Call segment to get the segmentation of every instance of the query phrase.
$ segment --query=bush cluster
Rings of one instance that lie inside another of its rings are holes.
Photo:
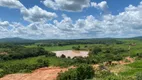
[[[0,65],[0,77],[4,76],[5,74],[9,74],[21,72],[31,72],[33,70],[43,67],[48,67],[49,65],[49,61],[48,60],[40,59],[39,59],[34,63],[21,62],[17,62],[12,64],[8,64]]]
[[[81,65],[75,69],[69,69],[68,71],[59,73],[58,78],[57,76],[57,80],[81,80],[90,79],[94,77],[94,72],[95,72],[93,68],[91,67],[93,66],[85,65]]]
[[[44,48],[36,47],[37,48],[32,48],[18,47],[14,47],[10,50],[12,51],[7,52],[9,53],[7,54],[0,55],[0,60],[6,60],[19,59],[23,59],[31,57],[41,56],[42,55],[51,56],[55,56],[55,53],[52,53],[47,51],[46,52]]]

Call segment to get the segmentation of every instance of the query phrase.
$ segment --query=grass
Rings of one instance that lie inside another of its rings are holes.
[[[117,65],[115,66],[110,66],[109,69],[110,71],[116,74],[121,73],[119,72],[123,72],[129,69],[131,67],[124,65]]]
[[[127,65],[125,66],[131,67],[123,72],[120,72],[121,75],[126,76],[135,76],[137,74],[135,73],[142,72],[142,60],[139,60],[135,62]]]
[[[32,64],[36,63],[37,60],[44,57],[45,56],[40,56],[38,57],[34,57],[25,59],[17,60],[13,60],[5,61],[1,61],[0,64],[1,65],[7,66],[8,65],[21,63]]]
[[[66,61],[70,61],[70,59],[64,59],[66,58],[62,59],[64,58],[52,57],[39,56],[37,57],[33,57],[25,59],[17,60],[1,61],[0,64],[0,66],[7,66],[13,64],[25,63],[28,64],[35,64],[36,63],[38,59],[42,59],[50,61],[49,62],[49,66],[62,66],[66,65],[65,62]]]
[[[71,50],[73,46],[79,46],[80,45],[81,48],[84,48],[85,45],[92,47],[90,46],[97,46],[108,47],[112,47],[116,48],[114,47],[119,48],[117,47],[122,48],[128,50],[129,46],[129,44],[136,43],[136,46],[131,46],[130,54],[131,53],[138,53],[142,52],[142,48],[141,50],[142,46],[142,42],[138,40],[124,39],[125,40],[121,39],[119,40],[125,43],[123,44],[112,44],[107,46],[104,44],[80,44],[73,45],[59,46],[48,46],[50,47],[46,46],[44,47],[46,50],[51,51],[65,50]],[[37,47],[37,45],[36,44],[32,44],[34,45],[29,45],[24,47],[30,47],[28,48],[33,47]]]
[[[133,63],[127,65],[133,68],[142,68],[142,60],[139,60]]]
[[[50,66],[54,66],[67,67],[71,65],[71,62],[74,60],[64,58],[52,57],[47,57],[47,58],[49,62]]]
[[[66,50],[71,50],[73,46],[79,46],[77,45],[68,45],[66,46],[57,46],[49,47],[45,47],[44,46],[45,50],[51,51],[55,51]],[[79,45],[82,47],[84,45]]]
[[[136,68],[137,69],[133,68],[124,72],[119,73],[124,76],[135,76],[137,74],[135,73],[141,72],[142,72],[142,71],[141,67],[140,69]]]
[[[68,67],[72,65],[70,64],[72,60],[71,59],[61,58],[56,57],[52,57],[38,56],[39,57],[34,57],[18,60],[14,60],[4,61],[0,61],[0,77],[2,77],[7,74],[20,73],[27,73],[31,72],[36,69],[40,68],[40,66],[45,65],[45,66],[42,67],[53,66]],[[37,61],[42,60],[43,60],[49,63],[50,64],[46,65],[44,64],[46,63],[40,63]]]
[[[48,47],[47,45],[47,47],[43,47],[45,50],[50,51],[54,51],[67,50],[72,50],[72,47],[75,46],[79,46],[83,49],[85,45],[85,44],[78,44],[76,45],[72,45],[60,46],[52,46]],[[35,44],[34,45],[24,46],[29,48],[33,47],[37,47]],[[91,46],[90,45],[92,44],[86,44],[87,45]]]

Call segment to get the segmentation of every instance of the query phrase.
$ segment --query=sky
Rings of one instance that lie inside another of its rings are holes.
[[[72,39],[93,38],[109,38],[107,37],[116,38],[125,38],[138,36],[142,36],[142,1],[140,0],[0,0],[0,38],[8,38],[17,37],[29,39]]]

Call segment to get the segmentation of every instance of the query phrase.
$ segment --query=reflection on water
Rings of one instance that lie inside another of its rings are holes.
[[[54,51],[55,54],[56,52],[56,56],[59,57],[63,54],[67,57],[74,58],[72,57],[78,56],[87,57],[88,55],[88,51],[82,51],[70,50],[66,50],[62,51]]]

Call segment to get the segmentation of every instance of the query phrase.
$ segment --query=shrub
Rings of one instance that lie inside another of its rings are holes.
[[[52,52],[48,52],[44,55],[47,57],[52,56],[56,56],[56,54]]]
[[[37,60],[39,67],[48,67],[49,63],[48,60],[40,59]]]
[[[69,70],[63,73],[59,73],[59,74],[57,78],[57,80],[77,80],[77,76],[76,69],[69,69]]]
[[[135,55],[139,58],[142,58],[142,53],[138,53]]]
[[[39,48],[32,48],[18,47],[14,47],[10,49],[12,50],[7,53],[9,54],[6,54],[0,55],[0,60],[5,60],[18,59],[22,59],[26,58],[39,56],[42,55],[51,56],[55,56],[55,54],[47,51],[43,48],[37,47]]]
[[[87,62],[86,58],[80,57],[82,56],[80,56],[72,58],[74,59],[75,63],[86,63]]]
[[[84,65],[82,65],[78,67],[76,71],[77,73],[77,79],[79,80],[90,79],[94,77],[94,70],[92,66]]]
[[[74,45],[72,48],[74,50],[80,50],[80,46],[75,47]]]
[[[21,61],[20,63],[20,60],[14,61],[12,63],[8,63],[10,62],[8,61],[0,65],[0,77],[4,76],[6,74],[18,73],[21,72],[19,73],[27,72],[31,72],[33,70],[43,67],[48,67],[49,63],[48,60],[47,60],[44,58],[40,58],[34,61],[27,62],[27,60],[25,61]]]
[[[59,73],[58,78],[57,76],[57,80],[79,80],[90,79],[94,77],[94,68],[93,70],[92,66],[86,65],[82,65],[77,68],[75,69],[70,69],[67,71],[63,73]]]
[[[61,58],[65,58],[67,57],[63,54],[62,53]]]
[[[102,49],[98,47],[93,47],[95,48],[91,49],[90,54],[97,54],[102,51]]]
[[[136,75],[136,80],[142,80],[142,72],[138,73]]]
[[[2,69],[0,69],[0,77],[4,76],[4,70]]]

